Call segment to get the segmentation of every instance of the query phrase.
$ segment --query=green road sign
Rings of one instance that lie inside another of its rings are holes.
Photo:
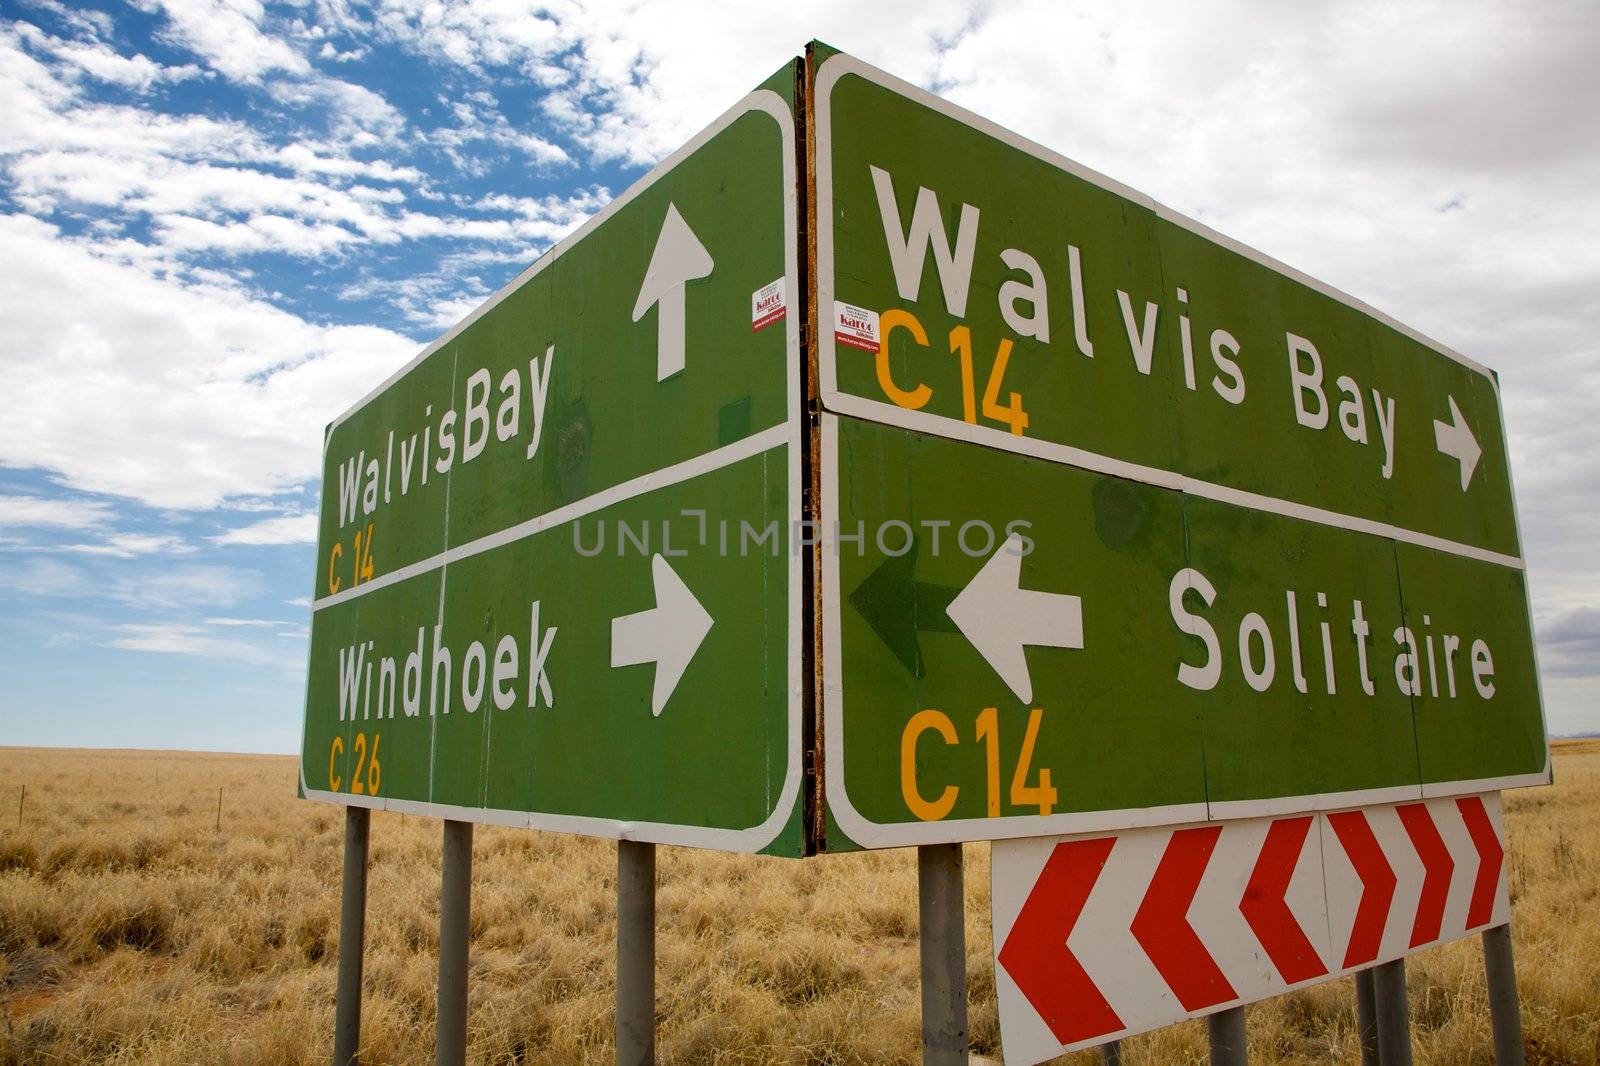
[[[803,852],[801,555],[789,545],[802,514],[799,313],[797,153],[792,65],[716,121],[328,429],[300,785],[311,798],[458,818],[740,851]]]
[[[830,849],[1071,832],[1350,805],[1491,789],[1548,780],[1548,759],[1497,386],[1490,372],[1372,310],[1053,153],[845,56],[817,50],[814,62],[816,325],[821,421],[823,733]]]

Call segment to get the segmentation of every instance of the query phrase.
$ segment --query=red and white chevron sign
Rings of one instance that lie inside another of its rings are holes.
[[[1305,986],[1508,921],[1500,796],[1489,794],[1341,811],[1130,831],[1109,835],[995,841],[992,850],[992,913],[1002,1037],[1008,1063],[1029,1063]]]

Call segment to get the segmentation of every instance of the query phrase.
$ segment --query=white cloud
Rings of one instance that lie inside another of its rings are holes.
[[[416,342],[386,330],[357,326],[319,326],[234,290],[173,280],[138,265],[107,262],[35,218],[0,215],[0,241],[14,265],[0,291],[0,332],[8,349],[0,364],[0,394],[29,397],[0,422],[0,464],[54,470],[72,488],[124,496],[162,507],[209,509],[231,496],[271,496],[317,476],[322,426],[415,352]]]
[[[599,184],[576,190],[566,197],[550,195],[541,198],[512,196],[505,194],[493,194],[470,202],[470,206],[478,210],[507,212],[552,226],[551,235],[559,237],[574,229],[593,214],[606,206],[613,199],[610,190]]]
[[[397,167],[386,160],[367,161],[327,153],[321,146],[304,142],[295,142],[278,149],[275,156],[277,162],[300,173],[325,174],[346,177],[364,177],[378,181],[420,184],[426,181],[423,173],[415,167]]]
[[[1600,607],[1586,606],[1563,612],[1538,627],[1540,646],[1540,667],[1546,675],[1593,679],[1600,678]]]
[[[0,146],[14,151],[16,145],[32,143],[36,135],[34,131],[55,125],[55,111],[70,104],[78,95],[78,87],[53,75],[49,68],[29,54],[21,45],[17,32],[9,27],[0,27],[0,97],[6,101],[6,107],[0,109]]]
[[[158,84],[185,81],[202,75],[200,68],[192,64],[173,67],[158,63],[141,54],[123,56],[99,40],[71,41],[52,36],[26,23],[16,23],[16,32],[36,48],[43,49],[95,79],[140,93],[148,93]]]
[[[340,298],[350,300],[380,296],[388,300],[416,325],[431,331],[444,331],[462,320],[495,291],[479,272],[483,266],[526,265],[610,202],[611,192],[602,186],[592,186],[565,197],[550,196],[538,198],[497,195],[471,200],[456,198],[457,206],[472,210],[508,213],[512,219],[477,220],[479,239],[492,243],[443,257],[437,269],[398,278],[367,278],[348,284],[340,292]]]
[[[0,567],[0,588],[16,595],[50,600],[87,595],[94,591],[96,586],[87,573],[78,567],[52,559],[34,557]]]
[[[157,623],[128,623],[114,627],[115,636],[105,642],[109,647],[125,650],[165,654],[188,655],[231,660],[244,663],[279,666],[292,669],[303,668],[303,661],[297,654],[272,646],[263,647],[245,639],[213,633],[207,626],[182,622],[161,622]]]
[[[156,232],[166,250],[179,253],[210,251],[233,255],[241,255],[273,251],[306,258],[323,256],[360,240],[360,236],[353,231],[332,223],[311,223],[274,214],[255,214],[242,221],[217,222],[180,214],[170,214],[155,217]]]
[[[229,608],[263,591],[264,585],[261,574],[251,569],[196,563],[187,563],[155,568],[143,568],[116,574],[104,591],[113,599],[129,607],[150,611],[186,612],[204,608]]]
[[[340,63],[358,61],[364,58],[370,50],[366,48],[357,48],[346,51],[339,51],[331,41],[325,41],[318,52],[318,58]]]
[[[80,149],[32,151],[15,160],[9,168],[20,197],[40,209],[62,202],[121,208],[167,220],[201,221],[239,216],[312,226],[345,226],[350,240],[389,235],[395,226],[382,205],[404,200],[402,191],[361,185],[338,187],[304,176],[287,176],[225,160],[221,162],[185,160],[144,146],[140,152],[124,154],[105,144],[95,151]],[[307,166],[316,165],[296,156],[292,161]]]
[[[317,516],[313,514],[281,516],[262,520],[249,525],[230,530],[211,539],[218,544],[253,545],[314,544],[317,536]]]
[[[363,86],[318,77],[268,82],[268,97],[293,107],[323,106],[332,117],[329,140],[299,136],[277,145],[247,124],[201,115],[167,114],[136,107],[90,102],[60,69],[53,73],[26,52],[18,34],[0,30],[0,88],[11,106],[0,112],[0,162],[9,176],[12,197],[34,215],[87,207],[104,211],[93,228],[99,252],[181,271],[199,254],[218,253],[233,257],[276,252],[308,259],[340,254],[362,245],[436,239],[521,245],[555,240],[608,198],[604,190],[580,189],[572,195],[504,206],[496,218],[451,218],[410,209],[403,183],[427,199],[436,198],[421,170],[382,159],[364,160],[351,153],[391,143],[405,129],[405,120],[385,99]],[[468,144],[497,143],[546,162],[564,159],[561,149],[526,131],[513,130],[502,115],[480,101],[467,109],[473,128],[438,132],[468,169]],[[125,227],[141,216],[151,223],[142,243],[122,237]]]
[[[276,620],[248,618],[224,617],[211,617],[203,620],[205,625],[217,627],[274,628],[294,625],[294,623]]]
[[[394,302],[410,320],[427,329],[442,332],[465,319],[490,293],[478,278],[466,278],[459,281],[447,281],[440,279],[438,285],[428,285],[429,279],[421,279],[403,284]],[[430,288],[435,290],[435,295],[426,295]]]
[[[788,7],[764,6],[758,13],[732,3],[554,3],[531,9],[515,4],[486,4],[463,0],[389,0],[376,16],[376,31],[436,61],[480,72],[513,67],[551,91],[542,102],[545,115],[562,126],[598,160],[644,164],[668,154],[795,54],[808,38],[818,34],[914,81],[932,77],[940,44],[958,36],[972,17],[968,5],[948,0],[907,4],[863,4],[839,1]],[[1026,31],[1031,39],[1055,39],[1057,16],[1052,13]]]
[[[367,147],[393,141],[406,127],[403,115],[380,94],[361,85],[325,76],[315,76],[302,80],[277,79],[268,85],[269,93],[279,101],[301,107],[319,104],[328,105],[335,119],[334,132],[336,136],[354,146]]]
[[[110,506],[107,502],[54,497],[44,497],[28,495],[0,495],[0,527],[53,527],[67,529],[92,529],[105,524],[110,518]]]
[[[110,14],[104,11],[88,9],[76,5],[70,6],[58,0],[29,0],[29,5],[40,10],[47,11],[63,22],[82,32],[92,35],[109,36],[115,27]]]
[[[197,549],[178,536],[167,534],[120,533],[111,535],[99,542],[62,545],[55,550],[75,554],[94,555],[126,559],[158,553],[169,556],[193,554]]]
[[[232,80],[249,84],[258,83],[265,74],[281,71],[293,74],[306,74],[311,68],[305,57],[282,39],[263,30],[264,9],[257,0],[156,0],[155,4],[145,3],[146,10],[159,9],[170,22],[164,34],[173,43],[190,50],[210,67]]]
[[[488,163],[477,146],[485,142],[514,150],[536,163],[547,167],[571,163],[571,159],[564,149],[545,138],[514,126],[499,109],[498,103],[491,94],[479,90],[458,99],[440,99],[456,120],[456,125],[436,127],[425,135],[427,142],[442,147],[458,169],[470,172],[482,172]]]

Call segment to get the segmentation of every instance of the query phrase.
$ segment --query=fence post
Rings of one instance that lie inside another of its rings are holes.
[[[350,1066],[358,1062],[360,1035],[367,875],[369,844],[370,811],[365,807],[346,806],[345,824],[333,1062],[334,1066]]]
[[[21,785],[21,792],[19,798],[18,816],[17,825],[20,830],[23,820],[23,814],[26,792],[26,784]]]
[[[1412,1050],[1409,1029],[1408,1005],[1404,957],[1372,967],[1376,1028],[1380,1063],[1384,1066],[1412,1066]]]
[[[1211,1066],[1247,1066],[1247,1047],[1245,1017],[1245,1009],[1242,1005],[1212,1014],[1208,1019],[1208,1028]]]
[[[1358,1031],[1363,1066],[1380,1066],[1378,1052],[1374,984],[1371,968],[1359,970],[1355,975],[1355,984],[1357,1007]]]
[[[615,1011],[616,1060],[620,1066],[652,1066],[655,1060],[656,846],[652,843],[619,839],[617,849],[617,982]]]
[[[1099,1047],[1102,1066],[1122,1066],[1122,1060],[1119,1041],[1111,1041]]]
[[[222,809],[223,789],[219,787],[219,791],[217,805],[215,829],[220,834],[220,818]]]
[[[1519,1000],[1509,923],[1483,931],[1482,937],[1488,998],[1492,1026],[1496,1066],[1524,1066],[1525,1061],[1521,1027]]]
[[[962,848],[960,843],[918,846],[919,916],[920,928],[923,1052],[924,1066],[965,1066],[968,1054]]]
[[[444,820],[440,915],[440,928],[436,1036],[436,1066],[465,1066],[468,949],[473,827],[471,822]]]

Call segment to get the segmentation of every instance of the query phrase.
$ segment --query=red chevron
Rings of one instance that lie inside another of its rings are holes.
[[[1397,883],[1396,877],[1373,833],[1364,813],[1358,810],[1328,814],[1328,820],[1363,884],[1363,890],[1343,964],[1347,968],[1371,962],[1376,958]]]
[[[998,955],[998,960],[1055,1036],[1064,1045],[1121,1030],[1125,1026],[1066,943],[1114,845],[1116,837],[1062,842],[1053,849]]]
[[[1185,1009],[1192,1012],[1239,997],[1188,922],[1187,914],[1223,827],[1216,825],[1174,831],[1130,927],[1133,935]]]
[[[1481,858],[1469,905],[1466,925],[1468,929],[1487,924],[1491,919],[1504,857],[1503,848],[1488,816],[1480,795],[1457,799],[1457,805],[1469,834]]]
[[[1273,821],[1268,831],[1259,856],[1239,904],[1239,910],[1285,981],[1291,985],[1327,974],[1326,966],[1285,901],[1285,895],[1314,818],[1310,815]]]
[[[1417,947],[1433,942],[1439,938],[1454,865],[1453,860],[1425,803],[1396,806],[1396,812],[1425,869],[1425,877],[1418,905],[1409,947]]]

